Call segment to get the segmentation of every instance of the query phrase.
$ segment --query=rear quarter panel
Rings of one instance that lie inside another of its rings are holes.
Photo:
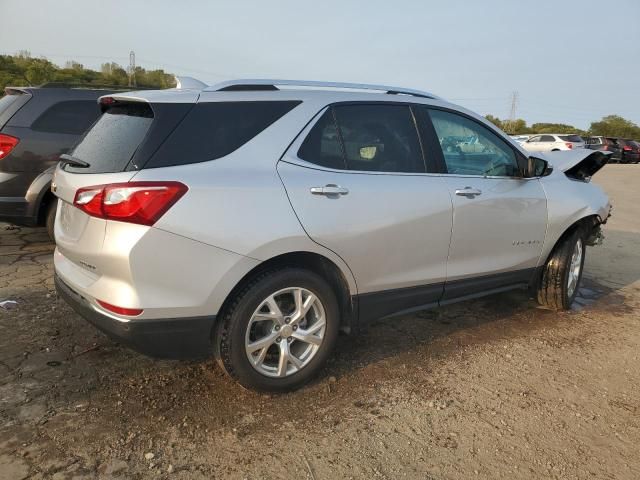
[[[338,255],[312,241],[302,227],[292,208],[281,180],[276,171],[276,164],[298,133],[321,107],[314,102],[304,102],[246,144],[225,157],[211,161],[171,167],[144,169],[137,173],[132,181],[155,181],[168,180],[179,181],[188,186],[189,190],[153,227],[263,262],[278,255],[297,251],[318,253],[333,261],[341,270],[353,295],[357,293],[356,283],[348,266]]]

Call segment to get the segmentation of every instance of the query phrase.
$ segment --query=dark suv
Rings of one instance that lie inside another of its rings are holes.
[[[98,97],[114,91],[114,88],[84,88],[55,85],[46,85],[39,87],[8,87],[0,101],[0,221],[29,226],[46,225],[50,235],[53,239],[53,221],[55,217],[56,199],[50,192],[50,187],[53,169],[61,154],[66,153],[95,121],[101,112],[97,101]]]
[[[616,140],[621,150],[621,163],[632,163],[636,164],[640,162],[640,144],[634,140],[628,139],[624,139],[620,138]]]
[[[612,137],[596,136],[590,137],[585,137],[585,148],[595,150],[608,151],[613,152],[610,158],[609,163],[615,162],[619,162],[621,159],[621,148],[618,144],[618,140]]]

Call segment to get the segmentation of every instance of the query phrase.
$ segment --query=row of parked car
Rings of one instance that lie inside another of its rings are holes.
[[[607,151],[613,152],[609,162],[628,163],[636,163],[640,162],[640,141],[622,138],[600,136],[582,137],[576,134],[532,134],[530,135],[515,135],[511,137],[522,145],[525,149],[532,152],[547,151],[555,151],[570,150],[578,148],[586,148],[594,150]]]

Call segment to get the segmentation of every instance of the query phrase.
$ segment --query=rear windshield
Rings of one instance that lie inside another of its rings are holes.
[[[108,109],[88,132],[72,152],[73,156],[90,164],[89,168],[78,168],[66,163],[64,169],[76,173],[104,173],[124,171],[136,150],[145,137],[153,121],[153,111],[147,103],[129,103],[131,104],[115,105]]]
[[[583,138],[578,135],[560,135],[559,138],[564,141],[567,142],[583,142]]]

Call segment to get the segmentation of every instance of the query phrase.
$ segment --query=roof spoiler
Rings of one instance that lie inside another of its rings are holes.
[[[176,84],[176,89],[188,89],[203,90],[209,86],[203,82],[192,77],[184,76],[175,76]]]
[[[4,92],[7,95],[28,94],[32,94],[28,87],[5,87]]]

